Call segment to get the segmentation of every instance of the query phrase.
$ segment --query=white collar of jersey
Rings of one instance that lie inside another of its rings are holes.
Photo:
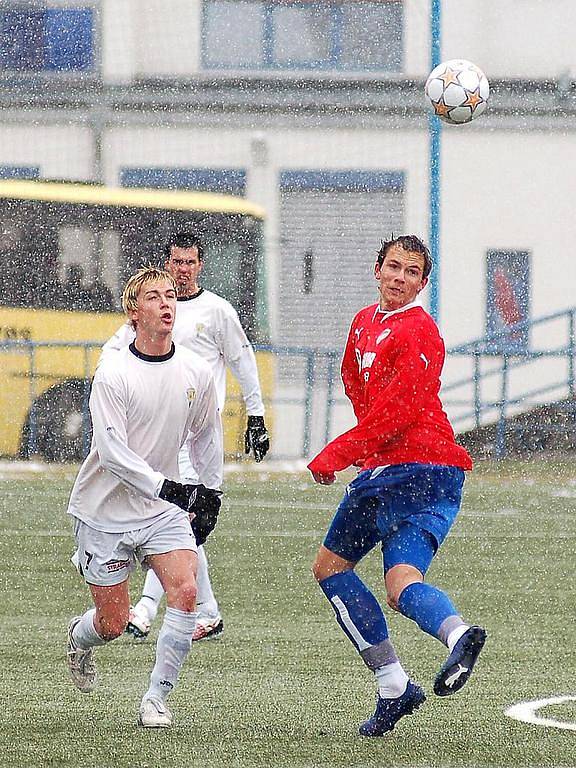
[[[406,311],[413,308],[418,307],[423,307],[419,301],[415,301],[410,303],[409,303],[398,309],[389,311],[383,310],[377,304],[373,317],[373,321],[375,320],[378,314],[382,315],[380,322],[387,319],[392,316]]]

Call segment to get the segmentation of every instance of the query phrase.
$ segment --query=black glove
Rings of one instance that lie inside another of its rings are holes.
[[[159,493],[159,498],[174,504],[187,512],[189,512],[196,499],[199,488],[206,488],[202,485],[183,484],[167,479],[163,483]]]
[[[248,416],[247,427],[245,435],[245,454],[253,453],[256,462],[260,462],[264,457],[270,448],[269,436],[262,416]]]
[[[159,493],[159,497],[180,507],[193,517],[190,522],[198,545],[203,544],[216,525],[221,503],[221,491],[207,488],[202,484],[194,485],[190,484],[186,485],[166,479],[163,484]]]
[[[197,545],[202,545],[213,530],[216,524],[221,504],[222,491],[207,488],[203,485],[198,485],[196,497],[192,503],[190,509],[190,513],[194,515],[191,519],[191,526],[195,536]]]

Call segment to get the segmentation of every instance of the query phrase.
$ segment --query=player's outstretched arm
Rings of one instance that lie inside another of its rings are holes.
[[[270,444],[269,436],[264,421],[264,407],[256,358],[253,348],[242,327],[237,314],[232,306],[228,304],[227,311],[222,313],[221,322],[222,333],[221,337],[222,343],[221,350],[226,364],[239,383],[248,416],[248,422],[245,434],[245,454],[252,454],[257,462],[261,461],[269,450]]]

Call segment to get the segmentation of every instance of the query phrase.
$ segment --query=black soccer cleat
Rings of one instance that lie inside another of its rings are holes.
[[[376,709],[371,717],[360,725],[359,732],[362,736],[378,737],[392,731],[397,723],[403,716],[411,714],[426,700],[424,690],[409,680],[405,692],[397,698],[383,698],[378,693]]]
[[[471,626],[458,641],[437,675],[434,684],[434,693],[439,696],[448,696],[460,690],[467,681],[471,674],[478,657],[484,645],[487,635],[486,631],[478,626]]]

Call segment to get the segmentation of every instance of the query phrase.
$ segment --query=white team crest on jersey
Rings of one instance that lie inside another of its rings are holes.
[[[194,400],[196,396],[196,392],[195,388],[191,387],[192,388],[187,389],[187,398],[189,403],[190,403]]]
[[[379,335],[376,340],[376,344],[378,345],[378,344],[389,336],[391,332],[391,329],[384,329]]]
[[[365,352],[362,356],[361,369],[371,368],[376,357],[376,352]]]

